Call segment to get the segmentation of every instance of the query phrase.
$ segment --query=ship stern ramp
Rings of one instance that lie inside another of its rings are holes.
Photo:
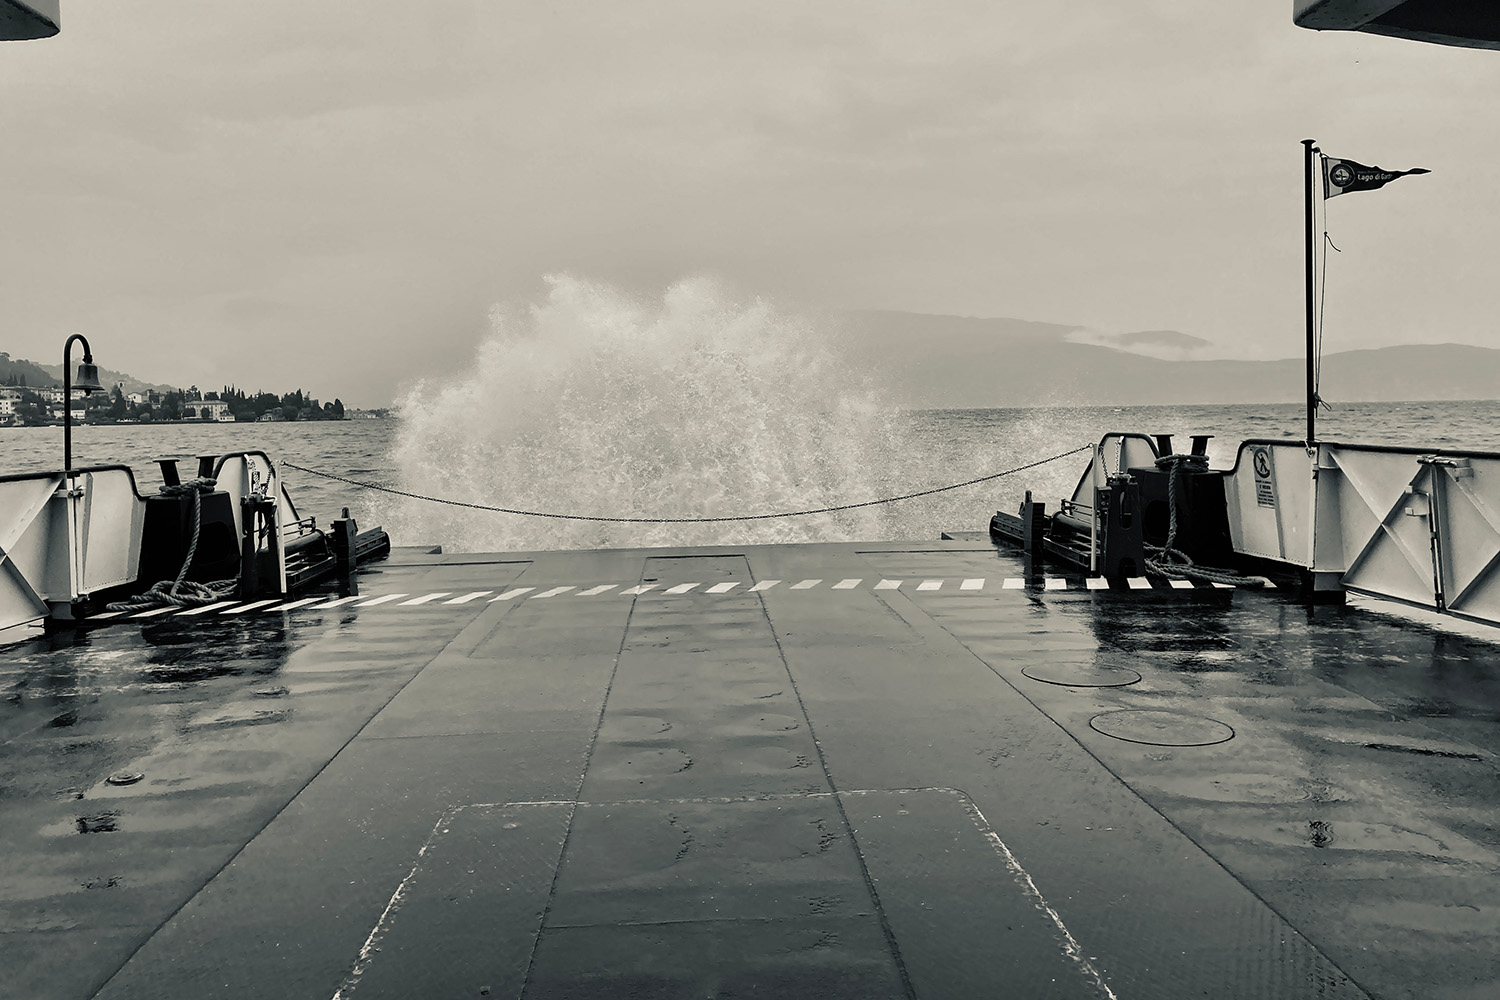
[[[1497,794],[1494,644],[1344,607],[1309,608],[1286,596],[1206,587],[1095,585],[1075,576],[1025,580],[1021,562],[980,539],[470,555],[402,548],[361,578],[361,595],[122,618],[12,645],[4,679],[16,709],[7,720],[0,948],[18,997],[1150,997],[1480,997],[1498,984],[1500,848],[1492,821]]]

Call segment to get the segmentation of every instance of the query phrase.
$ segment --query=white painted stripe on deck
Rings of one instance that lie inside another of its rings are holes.
[[[491,599],[486,603],[493,603],[499,601],[516,598],[533,591],[535,587],[522,587],[509,590]]]
[[[492,593],[490,590],[473,592],[442,602],[447,605],[461,605]]]
[[[178,616],[186,616],[199,615],[232,606],[239,602],[230,600],[231,601],[223,601],[199,607],[178,611]],[[119,613],[112,612],[111,615]]]
[[[1107,579],[1100,577],[1086,578],[1086,587],[1090,590],[1095,590],[1108,589],[1109,585]]]
[[[1172,579],[1169,581],[1172,588],[1177,589],[1194,589],[1194,585],[1191,580]]]
[[[594,596],[611,590],[618,586],[614,584],[608,584],[604,585],[599,585],[580,592],[574,596]]]
[[[624,590],[621,593],[625,595],[636,595],[643,594],[655,588],[658,584],[645,584]]]
[[[1002,585],[1002,589],[1009,590],[1020,589],[1024,589],[1024,581],[1019,578],[1006,578]]]
[[[244,604],[237,607],[229,608],[220,613],[227,615],[240,614],[269,605],[279,603],[279,599],[268,599]]]
[[[882,579],[874,586],[873,590],[899,590],[903,581],[899,580],[894,580]]]
[[[1142,577],[1127,578],[1127,582],[1130,589],[1152,589],[1148,579]]]
[[[128,611],[108,611],[90,616],[90,620],[100,620],[113,618],[128,614]]]
[[[409,595],[402,593],[397,593],[376,598],[361,603],[356,606],[361,608],[377,606],[398,600]]]
[[[851,578],[844,579],[833,585],[832,589],[837,590],[848,590],[857,588],[862,581],[862,578]]]
[[[262,609],[264,612],[279,611],[284,611],[308,605],[324,599],[320,596],[319,597],[307,598],[289,602]]]
[[[400,606],[409,606],[425,604],[443,597],[450,596],[451,592],[437,592],[417,597],[401,602]]]
[[[1072,962],[1105,1000],[1118,1000],[1117,994],[1113,992],[1098,969],[1094,966],[1081,945],[1067,928],[1057,910],[1050,905],[1028,873],[995,831],[976,804],[970,804],[982,825],[981,832],[1003,859],[1014,880],[1038,909],[1047,914],[1059,932],[1062,956]]]
[[[935,591],[940,590],[943,584],[943,580],[932,580],[923,580],[917,587],[917,591]]]
[[[1218,589],[1235,589],[1235,585],[1212,580],[1212,587]]]
[[[162,607],[148,610],[131,615],[132,618],[147,618],[166,614],[170,612],[178,610],[178,606],[174,605],[169,605]]]
[[[823,581],[820,579],[806,579],[792,585],[790,589],[797,590],[811,589]]]
[[[758,582],[750,588],[750,592],[759,592],[771,589],[783,581],[777,580],[765,580]]]
[[[739,585],[738,581],[715,584],[707,589],[706,593],[719,594],[728,592]]]
[[[313,606],[308,610],[318,610],[335,608],[361,599],[362,598],[358,595],[337,599]]]
[[[983,589],[985,582],[985,578],[969,578],[962,581],[960,588],[962,590],[979,590]]]
[[[544,599],[556,596],[576,589],[575,585],[567,585],[555,587],[533,595],[529,599]]]
[[[1067,588],[1065,579],[1060,578],[1047,578],[1045,582],[1045,590],[1066,590]]]
[[[701,585],[701,582],[692,582],[673,586],[664,591],[665,594],[681,594],[686,593]]]

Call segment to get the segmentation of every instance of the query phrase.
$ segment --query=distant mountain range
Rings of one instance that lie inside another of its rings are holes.
[[[0,352],[0,384],[8,383],[14,377],[19,381],[22,377],[29,387],[37,388],[62,385],[62,368],[60,364],[42,365],[23,359],[12,359],[8,353]],[[162,384],[147,383],[130,375],[100,367],[99,374],[101,384],[108,388],[122,383],[124,393],[152,391],[163,392],[175,391],[178,387]]]
[[[1268,361],[1160,359],[1136,351],[1179,355],[1202,340],[1172,331],[1152,331],[1077,342],[1088,335],[1076,327],[1011,319],[984,319],[896,312],[861,311],[843,314],[844,339],[855,365],[902,394],[901,404],[928,408],[1017,407],[1047,405],[1138,405],[1295,402],[1303,399],[1305,380],[1303,358]],[[1401,346],[1326,354],[1323,359],[1321,395],[1332,402],[1483,399],[1500,398],[1500,350],[1457,344]]]

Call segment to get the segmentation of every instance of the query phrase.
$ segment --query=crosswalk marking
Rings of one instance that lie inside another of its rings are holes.
[[[683,594],[688,592],[701,585],[701,581],[676,585],[665,590],[664,593],[669,594]]]
[[[1143,577],[1132,577],[1127,579],[1128,585],[1131,589],[1151,589],[1151,585],[1147,579]]]
[[[725,593],[740,585],[738,582],[727,582],[715,584],[707,589],[706,593],[715,594]]]
[[[898,590],[903,581],[897,580],[881,579],[874,587],[875,590]]]
[[[361,599],[359,595],[340,598],[312,606],[309,610],[319,610],[335,608]]]
[[[239,602],[236,601],[222,601],[202,606],[178,611],[178,616],[195,616],[230,607]]]
[[[319,597],[306,598],[268,607],[261,609],[265,612],[290,610],[315,603],[323,599],[320,595]]]
[[[833,585],[832,589],[837,590],[847,590],[857,588],[862,581],[860,578],[844,579]]]
[[[425,604],[440,598],[450,596],[450,592],[437,592],[430,594],[424,595],[401,602],[401,606],[411,606]]]
[[[962,581],[960,589],[968,591],[975,590],[982,590],[986,580],[982,578],[969,578]]]
[[[447,605],[461,605],[493,592],[489,590],[472,592],[442,602]]]
[[[1045,590],[1066,590],[1067,588],[1065,579],[1060,578],[1047,578],[1045,582]]]
[[[643,594],[655,588],[657,584],[643,584],[619,592],[623,595],[638,595]]]
[[[613,584],[605,584],[596,586],[579,592],[576,596],[595,596],[606,592],[614,588],[619,585]]]
[[[751,587],[749,592],[761,592],[773,588],[783,581],[777,580],[764,580],[757,583]]]
[[[221,614],[239,614],[272,604],[279,603],[279,599],[268,599],[244,604],[237,607],[227,609]],[[395,595],[398,597],[406,595]]]
[[[916,589],[919,591],[936,591],[941,589],[943,582],[942,580],[933,580],[930,579],[921,581]]]
[[[811,589],[823,581],[820,579],[806,579],[792,585],[790,589],[797,590]]]
[[[529,600],[550,598],[568,592],[577,588],[573,585],[555,587],[533,595],[529,599]]]
[[[488,603],[494,603],[500,601],[516,598],[533,591],[535,587],[522,587],[509,590],[491,599]]]
[[[1002,585],[1002,589],[1011,590],[1024,588],[1024,581],[1019,578],[1006,578]]]

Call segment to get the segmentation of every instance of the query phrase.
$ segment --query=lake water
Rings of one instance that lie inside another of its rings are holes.
[[[1172,432],[1184,451],[1188,433],[1213,433],[1210,456],[1216,466],[1230,465],[1243,438],[1302,438],[1306,418],[1300,405],[892,411],[848,406],[843,413],[809,410],[780,428],[745,416],[709,428],[677,426],[653,413],[646,431],[615,434],[609,429],[632,418],[608,409],[548,428],[456,424],[437,428],[425,409],[406,419],[314,423],[84,426],[73,429],[75,465],[125,463],[134,469],[142,492],[153,492],[161,482],[154,458],[181,455],[184,479],[194,473],[196,455],[259,448],[274,459],[423,494],[473,503],[588,515],[692,517],[766,513],[864,501],[984,476],[1096,441],[1105,431]],[[606,525],[473,511],[385,495],[289,470],[285,480],[303,515],[314,514],[323,525],[347,505],[363,527],[384,524],[399,544],[443,544],[449,551],[775,541],[933,539],[943,530],[983,530],[995,508],[1013,510],[1028,487],[1048,501],[1070,492],[1088,457],[1080,454],[1006,479],[931,497],[841,514],[713,525]],[[1319,436],[1325,440],[1500,452],[1500,401],[1344,405],[1319,416]],[[0,428],[0,473],[61,468],[61,428]]]

